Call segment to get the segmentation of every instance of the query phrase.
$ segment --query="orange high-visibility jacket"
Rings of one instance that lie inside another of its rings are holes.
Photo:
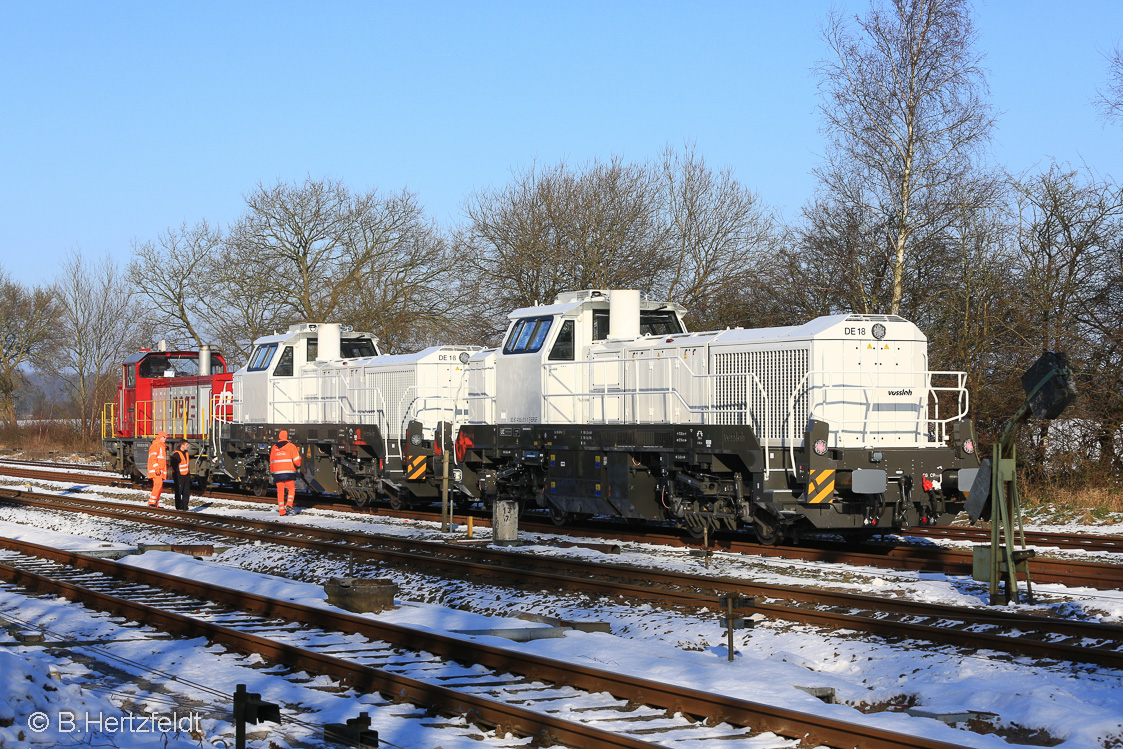
[[[302,458],[297,447],[289,441],[278,441],[272,448],[270,454],[270,471],[273,475],[275,481],[287,481],[296,479],[296,468],[301,465]]]
[[[148,477],[152,478],[157,475],[161,477],[166,476],[166,444],[164,440],[156,439],[151,444],[148,457]]]
[[[187,475],[189,472],[189,455],[187,451],[183,450],[176,450],[174,454],[178,456],[178,471],[180,475]]]

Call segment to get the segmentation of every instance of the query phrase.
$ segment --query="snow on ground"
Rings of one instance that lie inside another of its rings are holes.
[[[480,749],[484,747],[513,747],[528,743],[524,740],[484,736],[462,719],[425,720],[425,712],[411,706],[388,703],[377,696],[361,695],[328,679],[268,666],[259,656],[244,656],[207,643],[204,639],[154,641],[145,637],[154,630],[128,625],[62,599],[31,598],[6,587],[0,588],[0,625],[16,621],[20,630],[43,628],[64,638],[98,643],[66,650],[15,646],[11,632],[0,630],[0,692],[7,700],[1,707],[0,747],[16,749],[46,746],[113,746],[123,749],[162,747],[186,749],[191,746],[217,749],[234,746],[230,694],[239,682],[282,708],[283,725],[248,726],[249,747],[265,749],[323,745],[318,738],[325,723],[340,723],[367,711],[384,747],[443,747],[447,749]],[[138,721],[113,723],[129,716],[155,715],[172,720],[171,730]],[[45,724],[50,727],[39,734],[33,730]]]
[[[165,715],[166,722],[137,721],[116,706],[104,695],[84,690],[77,683],[65,683],[52,677],[49,659],[27,656],[0,649],[0,693],[6,698],[0,705],[0,747],[59,746],[80,743],[99,731],[112,735],[117,747],[150,746],[167,736],[167,749],[187,749],[196,745],[190,742],[189,732],[194,725],[190,715]]]
[[[998,714],[997,726],[1046,732],[1067,747],[1103,746],[1123,736],[1123,673],[1084,665],[1062,664],[1038,665],[1027,659],[986,652],[966,654],[949,647],[917,647],[916,643],[889,643],[846,631],[829,632],[770,620],[737,635],[738,660],[729,665],[717,612],[700,614],[573,595],[519,591],[473,582],[443,580],[410,570],[377,565],[359,565],[357,575],[393,578],[404,592],[400,608],[377,616],[387,621],[439,631],[530,625],[511,617],[521,612],[609,622],[611,634],[570,633],[567,637],[516,645],[500,638],[487,638],[491,644],[530,650],[539,654],[795,709],[833,715],[971,746],[1011,746],[998,736],[976,736],[930,720],[891,712],[860,713],[906,703],[935,712],[984,711]],[[328,577],[347,573],[347,562],[276,545],[237,544],[209,563],[176,555],[155,553],[129,558],[128,563],[326,607],[321,584]],[[784,584],[806,582],[864,593],[962,605],[981,605],[986,591],[973,581],[939,575],[714,554],[711,574]],[[46,530],[124,544],[208,541],[206,536],[70,514],[0,508],[0,536],[16,533],[54,545],[84,541],[48,535]],[[314,510],[279,519],[270,507],[195,499],[202,512],[421,538],[441,538],[432,524]],[[563,556],[702,573],[701,560],[680,549],[628,543],[620,556],[586,549],[559,549],[545,535],[520,553]],[[1123,621],[1123,595],[1117,591],[1070,590],[1059,586],[1034,586],[1038,594],[1053,602],[1023,609],[1040,612],[1050,607],[1067,615]],[[826,706],[797,688],[833,686],[842,705]],[[141,491],[96,489],[104,495],[140,502]],[[96,496],[69,482],[60,488],[82,496]],[[259,572],[283,575],[263,578]]]

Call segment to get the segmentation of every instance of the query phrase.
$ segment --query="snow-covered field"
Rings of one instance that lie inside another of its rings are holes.
[[[608,622],[612,634],[571,632],[565,637],[518,644],[492,637],[495,644],[794,709],[816,712],[968,746],[1005,748],[1012,744],[1096,747],[1123,740],[1123,673],[1081,664],[1035,664],[1028,659],[910,643],[891,643],[845,631],[829,632],[783,622],[764,621],[737,635],[738,660],[727,663],[724,632],[717,623],[718,613],[669,611],[649,605],[543,592],[515,592],[502,587],[439,579],[416,571],[375,565],[359,567],[357,574],[392,578],[401,586],[401,607],[377,616],[388,621],[440,631],[529,625],[512,617],[521,612]],[[347,562],[281,546],[239,544],[207,563],[161,552],[128,558],[129,563],[324,606],[323,580],[347,572]],[[757,558],[716,553],[710,573],[780,584],[804,583],[878,595],[962,605],[983,605],[985,589],[971,580],[940,575]],[[88,517],[0,507],[0,535],[73,548],[96,541],[123,544],[210,541],[200,535]],[[424,538],[440,538],[433,524],[377,519],[314,509],[281,520],[265,506],[196,499],[201,512]],[[545,535],[521,553],[575,557],[702,573],[701,561],[684,550],[627,543],[619,556],[586,549],[560,549]],[[1119,622],[1123,619],[1123,593],[1035,585],[1041,604],[1021,608]],[[996,714],[973,726],[1001,731],[1004,736],[976,734],[899,712],[905,705],[937,713],[975,712]],[[141,492],[88,487],[71,482],[42,484],[39,488],[86,496],[140,501]],[[796,687],[833,687],[841,704],[826,705]],[[1094,558],[1086,552],[1071,552],[1074,557]],[[305,697],[295,697],[286,704],[300,704]],[[5,593],[0,605],[9,610]]]

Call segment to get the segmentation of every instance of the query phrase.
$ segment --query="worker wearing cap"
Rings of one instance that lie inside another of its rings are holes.
[[[152,491],[147,505],[158,508],[164,480],[167,475],[166,432],[160,431],[150,446],[148,457],[148,465],[147,469],[148,475],[152,482]]]
[[[295,445],[288,441],[288,430],[280,430],[277,441],[272,448],[270,454],[270,471],[277,489],[278,511],[279,515],[286,515],[288,511],[292,509],[295,493],[295,480],[298,476],[297,469],[301,464],[302,459],[298,449]]]

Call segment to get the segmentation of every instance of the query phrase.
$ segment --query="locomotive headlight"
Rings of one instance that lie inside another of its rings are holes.
[[[884,458],[884,454],[880,451],[873,451],[870,455],[870,461],[873,463],[880,463]]]
[[[467,352],[461,352],[459,355],[459,359],[462,364],[468,363],[471,355]]]
[[[887,331],[885,325],[881,323],[877,323],[872,326],[872,333],[876,340],[880,340],[884,339]]]
[[[815,442],[813,446],[814,451],[817,455],[822,456],[826,455],[827,449],[827,444],[825,440],[820,439]]]
[[[968,438],[963,442],[962,447],[964,453],[969,454],[973,454],[975,451],[975,447],[973,439]]]
[[[410,435],[410,443],[415,446],[419,446],[422,442],[422,438],[420,434],[416,434]]]

